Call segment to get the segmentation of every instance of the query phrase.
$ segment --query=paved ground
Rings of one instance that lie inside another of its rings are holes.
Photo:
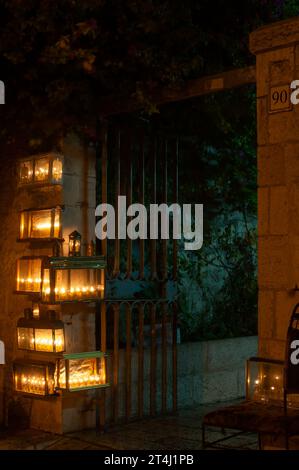
[[[43,449],[52,450],[135,450],[139,449],[150,450],[192,450],[201,449],[201,422],[203,413],[218,406],[212,407],[201,407],[196,409],[180,411],[178,415],[152,419],[124,424],[109,430],[103,434],[99,435],[93,430],[74,433],[62,436],[31,430],[20,431],[13,434],[5,432],[0,433],[0,450],[30,450],[34,449],[39,450]],[[255,435],[246,434],[224,442],[222,446],[227,448],[240,449],[248,448],[257,450],[257,439]],[[207,433],[208,440],[214,440],[224,436],[220,431],[212,430]]]

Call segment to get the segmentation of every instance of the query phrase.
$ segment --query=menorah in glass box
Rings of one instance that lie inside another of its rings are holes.
[[[58,390],[69,392],[74,392],[108,387],[106,368],[107,366],[107,355],[100,351],[87,352],[70,354],[64,354],[56,358],[55,362],[49,361],[39,361],[27,359],[16,360],[13,365],[14,384],[14,388],[16,392],[26,395],[31,395],[43,397],[57,395]]]
[[[57,303],[79,301],[95,301],[103,297],[104,293],[104,274],[105,262],[103,256],[86,256],[82,257],[50,257],[43,260],[42,267],[42,289],[41,298],[42,302],[54,304]]]
[[[17,263],[16,293],[25,294],[33,294],[40,297],[42,303],[54,304],[64,302],[85,301],[95,301],[103,298],[104,292],[104,275],[105,261],[103,256],[65,257],[31,256],[26,256],[19,259]]]
[[[24,186],[33,185],[31,186],[50,184],[61,184],[63,173],[63,159],[62,155],[55,153],[44,154],[30,157],[19,161],[18,176],[18,182],[19,186]]]

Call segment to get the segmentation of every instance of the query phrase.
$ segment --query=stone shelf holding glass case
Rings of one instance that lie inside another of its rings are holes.
[[[18,162],[16,201],[15,207],[19,215],[19,232],[16,236],[18,257],[16,283],[16,293],[20,294],[18,301],[19,308],[14,313],[16,332],[16,356],[13,366],[13,389],[17,394],[31,398],[29,426],[58,434],[94,426],[100,395],[99,389],[106,387],[106,357],[98,351],[94,353],[66,354],[75,351],[94,351],[96,347],[95,323],[96,302],[104,296],[104,279],[105,261],[103,257],[97,257],[94,249],[96,192],[96,155],[94,149],[84,145],[73,135],[59,140],[55,145],[61,149],[62,155],[55,151],[24,158]],[[30,301],[32,305],[30,315],[20,318]],[[56,310],[55,318],[48,312]],[[15,223],[15,214],[11,223]],[[81,414],[81,409],[88,410]],[[58,366],[61,373],[57,374]]]

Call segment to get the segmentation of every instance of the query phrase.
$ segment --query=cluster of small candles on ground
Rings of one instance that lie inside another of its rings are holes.
[[[280,399],[282,393],[281,380],[281,376],[276,374],[274,375],[260,374],[259,377],[254,380],[254,387],[253,394],[254,392],[254,397],[261,401],[266,402],[270,399]],[[250,379],[249,380],[250,383]]]

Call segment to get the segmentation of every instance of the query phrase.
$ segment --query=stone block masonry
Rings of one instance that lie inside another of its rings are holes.
[[[292,105],[288,108],[275,111],[271,108],[271,94],[276,87],[285,86],[291,93],[290,86],[292,81],[299,78],[299,17],[260,28],[250,35],[250,50],[256,55],[257,97],[258,172],[258,272],[259,294],[259,351],[261,355],[273,358],[283,359],[287,327],[293,306],[299,301],[299,293],[293,289],[299,284],[298,206],[299,202],[299,106]]]

